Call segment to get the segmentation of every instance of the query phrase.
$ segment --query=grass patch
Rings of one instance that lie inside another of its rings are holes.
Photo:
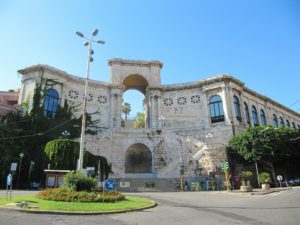
[[[148,206],[154,203],[152,200],[144,198],[132,196],[126,196],[124,200],[110,203],[94,202],[90,203],[86,202],[64,202],[58,201],[44,200],[39,198],[35,195],[29,195],[25,196],[14,196],[11,200],[4,198],[0,198],[0,207],[9,207],[5,205],[12,202],[26,202],[30,203],[30,205],[39,207],[36,209],[29,209],[32,210],[47,210],[60,211],[81,212],[108,212],[113,211],[126,210],[135,209]]]

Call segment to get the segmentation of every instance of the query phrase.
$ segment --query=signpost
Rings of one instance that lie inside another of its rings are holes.
[[[278,174],[277,179],[279,182],[280,183],[280,187],[282,187],[282,182],[283,178],[280,174],[279,176]]]
[[[6,181],[7,185],[6,186],[6,198],[8,198],[8,192],[10,192],[10,199],[11,201],[12,191],[12,184],[13,176],[10,172],[7,176]]]
[[[103,203],[104,201],[104,189],[108,190],[109,191],[110,191],[116,188],[117,186],[116,182],[115,184],[113,180],[109,179],[104,182],[103,191]],[[115,201],[116,203],[116,198]]]

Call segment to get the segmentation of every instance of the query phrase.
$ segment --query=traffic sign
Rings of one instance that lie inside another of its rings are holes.
[[[106,190],[112,190],[116,188],[116,183],[115,185],[114,181],[109,179],[110,180],[106,180],[104,183],[104,186]]]
[[[10,186],[12,181],[12,176],[13,175],[9,174],[7,176],[7,186]]]
[[[17,163],[11,163],[11,171],[16,171],[17,165]]]
[[[277,179],[280,183],[283,179],[284,178],[280,175],[279,176],[278,174]]]

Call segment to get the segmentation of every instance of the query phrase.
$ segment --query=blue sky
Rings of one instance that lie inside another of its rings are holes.
[[[162,84],[168,84],[195,81],[223,73],[230,74],[244,82],[248,87],[281,103],[286,106],[290,106],[295,103],[291,108],[300,112],[300,93],[299,89],[300,81],[300,1],[294,0],[190,0],[98,0],[91,1],[66,0],[0,0],[0,33],[1,37],[0,48],[0,90],[6,90],[20,87],[20,80],[16,70],[39,63],[50,65],[78,76],[85,76],[87,50],[82,44],[82,40],[74,34],[79,30],[88,35],[95,28],[99,28],[100,32],[97,37],[104,40],[107,44],[94,47],[95,52],[94,61],[91,67],[91,78],[96,80],[109,81],[109,68],[106,61],[114,57],[126,59],[159,60],[165,64],[161,72]],[[133,100],[130,101],[135,110],[131,113],[132,117],[138,109]]]

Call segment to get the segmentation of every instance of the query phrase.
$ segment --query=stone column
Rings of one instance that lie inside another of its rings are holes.
[[[239,95],[240,105],[241,115],[242,123],[245,125],[247,125],[247,122],[245,109],[244,100],[240,92]]]
[[[264,112],[265,110],[266,121],[267,125],[269,125],[273,126],[273,116],[268,105],[268,103],[265,103]]]
[[[223,105],[224,114],[225,118],[225,122],[228,124],[231,124],[231,120],[232,116],[230,104],[229,100],[227,95],[228,95],[226,90],[226,86],[224,87],[222,87],[222,93],[221,93]]]
[[[210,125],[210,114],[209,101],[207,93],[207,91],[202,92],[201,90],[200,100],[204,99],[203,100],[204,102],[202,103],[203,107],[203,113],[205,114],[203,118],[204,118],[203,124],[204,122],[205,127],[209,127]]]

